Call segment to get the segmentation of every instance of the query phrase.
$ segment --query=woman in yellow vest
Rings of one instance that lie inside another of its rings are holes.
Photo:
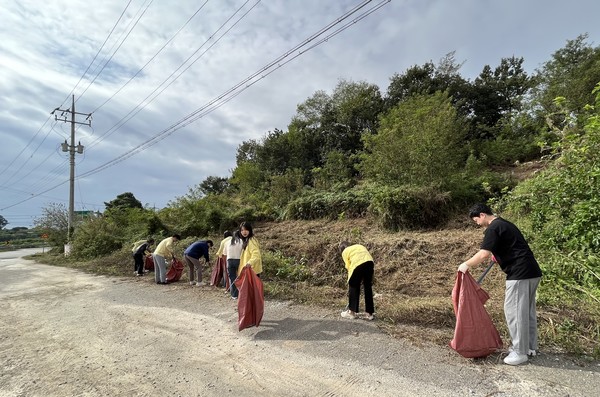
[[[240,258],[240,263],[238,269],[238,277],[244,266],[251,267],[256,274],[260,276],[262,272],[262,261],[259,244],[253,232],[252,225],[248,222],[242,222],[240,226],[240,233],[242,241],[242,250]]]
[[[365,247],[359,244],[350,245],[347,241],[343,241],[339,245],[340,252],[346,268],[348,272],[348,286],[349,290],[348,297],[349,300],[348,309],[341,313],[342,318],[356,319],[359,312],[359,307],[360,289],[362,283],[364,285],[365,303],[365,310],[366,314],[365,319],[370,320],[374,320],[374,307],[372,287],[374,268],[373,258]]]

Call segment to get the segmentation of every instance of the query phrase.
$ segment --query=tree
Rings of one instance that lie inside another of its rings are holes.
[[[266,177],[256,164],[252,162],[244,162],[237,165],[237,167],[232,171],[231,184],[237,188],[241,196],[246,197],[258,192],[262,191],[263,185],[265,183]]]
[[[341,124],[347,126],[350,132],[358,132],[359,134],[364,131],[371,132],[376,130],[378,123],[378,116],[383,109],[383,100],[378,86],[374,84],[370,84],[364,81],[356,82],[341,80],[337,85],[332,95],[332,101],[334,116],[334,124]],[[349,145],[351,150],[361,146],[360,139],[356,145]]]
[[[252,162],[256,161],[256,154],[257,150],[260,145],[256,140],[252,139],[247,141],[243,141],[238,147],[236,153],[236,164],[238,165],[245,162]]]
[[[429,186],[437,183],[442,184],[464,163],[465,156],[462,146],[465,128],[465,121],[458,113],[447,94],[439,92],[432,95],[415,95],[393,108],[381,118],[381,125],[377,134],[366,135],[365,140],[366,154],[361,165],[366,177],[373,180],[394,185],[404,185]]]
[[[228,178],[213,176],[208,176],[199,186],[200,191],[205,195],[212,194],[223,194],[229,187],[229,180]]]
[[[56,203],[51,203],[42,208],[42,216],[34,219],[34,225],[40,229],[49,236],[48,240],[51,245],[58,247],[62,249],[67,238],[68,222],[68,210],[64,204]]]
[[[2,230],[9,222],[1,215],[0,216],[0,230]]]
[[[533,86],[534,80],[528,76],[523,67],[523,58],[510,57],[501,59],[500,65],[493,70],[489,65],[485,65],[482,71],[472,85],[469,97],[469,106],[473,128],[472,137],[477,138],[491,139],[496,137],[498,124],[504,117],[509,118],[522,110],[524,98]]]
[[[109,202],[104,202],[107,212],[118,210],[123,210],[133,208],[137,208],[142,209],[143,207],[142,203],[136,199],[133,193],[127,192],[119,195],[113,200]]]
[[[432,62],[428,62],[421,66],[415,65],[411,67],[401,74],[395,73],[390,79],[390,83],[388,87],[385,99],[386,109],[390,109],[414,95],[430,95],[440,91],[447,91],[453,102],[461,111],[465,116],[468,112],[466,109],[462,111],[462,104],[467,96],[469,88],[469,83],[458,74],[463,63],[457,63],[454,57],[454,52],[450,52],[440,60],[437,66]]]
[[[578,116],[583,115],[583,111],[586,105],[594,102],[595,98],[592,93],[595,86],[600,80],[600,47],[593,47],[587,42],[588,34],[583,34],[572,40],[568,40],[566,45],[554,53],[551,60],[545,63],[539,73],[540,84],[535,93],[536,102],[542,109],[544,114],[555,112],[554,98],[563,97],[566,99],[561,106],[566,106],[567,110]],[[578,117],[577,121],[581,126],[585,120]]]

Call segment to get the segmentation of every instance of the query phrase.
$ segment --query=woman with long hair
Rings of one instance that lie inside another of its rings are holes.
[[[237,275],[239,275],[244,267],[251,267],[256,274],[260,276],[262,272],[262,261],[259,243],[257,239],[254,235],[252,226],[249,222],[243,221],[240,226],[240,233],[242,244],[242,250]]]

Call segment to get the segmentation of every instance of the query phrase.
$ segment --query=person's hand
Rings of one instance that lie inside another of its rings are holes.
[[[251,265],[252,264],[248,263],[244,266],[248,268],[249,267],[251,267]]]
[[[469,266],[464,262],[458,267],[458,271],[465,273],[469,270]]]

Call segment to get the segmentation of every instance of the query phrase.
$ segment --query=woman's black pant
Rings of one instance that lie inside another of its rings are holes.
[[[374,307],[372,287],[374,270],[374,264],[371,260],[360,265],[355,268],[349,281],[348,280],[349,290],[349,309],[358,314],[359,310],[360,286],[364,284],[365,306],[365,313],[374,314]]]

